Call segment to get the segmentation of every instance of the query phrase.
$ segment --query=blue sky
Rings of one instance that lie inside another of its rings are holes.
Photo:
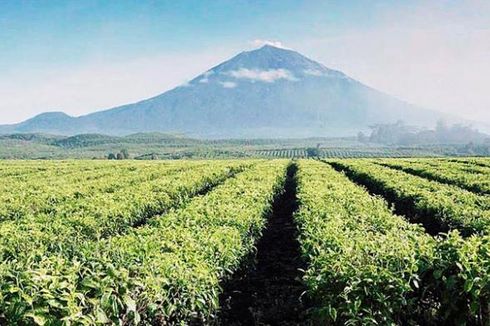
[[[16,122],[43,111],[62,110],[70,114],[78,115],[135,101],[158,94],[179,84],[237,53],[258,45],[257,40],[271,40],[280,42],[333,68],[339,69],[371,86],[413,103],[447,112],[458,113],[470,119],[490,121],[490,97],[486,88],[490,83],[490,1],[477,0],[443,1],[291,1],[225,0],[211,1],[19,1],[0,0],[0,123]]]
[[[197,51],[211,47],[227,45],[239,47],[249,40],[258,39],[287,39],[291,41],[301,40],[306,34],[310,37],[315,36],[335,35],[337,31],[350,26],[354,22],[357,27],[368,26],[375,15],[378,7],[386,6],[390,1],[367,1],[311,2],[283,0],[279,1],[242,1],[238,0],[218,1],[85,1],[4,1],[0,15],[2,64],[3,69],[17,69],[11,65],[25,67],[43,64],[55,65],[76,64],[98,59],[123,60],[144,55],[159,53]]]

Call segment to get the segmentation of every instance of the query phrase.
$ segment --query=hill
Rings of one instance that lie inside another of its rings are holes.
[[[421,156],[478,155],[490,155],[490,144],[416,144],[412,145],[376,143],[368,139],[361,141],[355,137],[330,138],[320,137],[298,139],[293,138],[285,139],[236,139],[208,140],[189,138],[178,135],[155,133],[141,133],[124,136],[110,136],[98,134],[86,134],[71,136],[58,136],[46,134],[22,134],[0,135],[0,159],[72,159],[77,158],[92,159],[107,159],[110,153],[115,154],[126,151],[132,159],[162,159],[237,158],[250,157],[273,158],[296,158],[307,157],[313,154],[323,157],[398,157]]]

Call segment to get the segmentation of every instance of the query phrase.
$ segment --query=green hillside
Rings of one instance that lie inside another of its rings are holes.
[[[158,133],[138,133],[131,135],[119,137],[96,134],[86,134],[67,137],[44,134],[16,134],[0,136],[0,159],[106,159],[111,153],[115,155],[123,150],[129,153],[130,158],[143,159],[222,158],[241,158],[245,157],[264,158],[300,158],[316,156],[328,158],[383,157],[421,157],[471,155],[489,155],[488,146],[446,145],[392,146],[373,143],[360,143],[354,138],[316,138],[294,139],[244,139],[206,140],[189,138],[182,135],[178,135]]]

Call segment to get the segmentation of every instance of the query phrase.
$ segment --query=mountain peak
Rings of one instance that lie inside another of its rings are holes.
[[[26,121],[41,121],[54,119],[65,120],[69,120],[74,118],[61,111],[51,111],[47,112],[41,113]]]
[[[293,51],[293,50],[285,48],[285,47],[278,46],[270,44],[264,44],[264,45],[254,50],[270,50],[287,51]]]
[[[34,118],[49,117],[70,117],[69,115],[64,112],[60,111],[49,111],[47,112],[41,113],[35,116]]]
[[[242,82],[263,82],[270,83],[277,80],[295,82],[303,79],[332,77],[343,78],[348,78],[342,73],[328,68],[319,63],[308,58],[296,51],[276,46],[270,44],[266,44],[261,47],[250,51],[244,51],[192,80],[188,85],[201,85],[220,84],[226,88],[234,88]]]
[[[282,48],[269,43],[259,48],[243,52],[203,73],[185,85],[143,101],[75,118],[60,112],[45,113],[18,124],[0,127],[0,133],[27,132],[41,132],[57,134],[96,133],[123,135],[140,132],[185,133],[189,135],[214,138],[301,137],[354,134],[372,124],[396,121],[403,117],[407,123],[426,125],[430,121],[439,120],[439,115],[422,111],[374,90],[293,50]]]

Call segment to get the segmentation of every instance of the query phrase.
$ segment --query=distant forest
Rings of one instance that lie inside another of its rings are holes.
[[[142,159],[146,160],[165,159],[201,159],[259,157],[263,158],[322,157],[328,158],[385,157],[490,156],[490,137],[472,128],[459,125],[448,126],[441,122],[432,130],[418,128],[398,122],[393,124],[378,125],[372,126],[369,135],[361,133],[357,136],[338,138],[326,138],[322,137],[295,139],[225,139],[217,140],[195,139],[180,135],[156,133],[141,133],[121,137],[96,134],[86,134],[71,136],[61,136],[41,134],[20,134],[0,135],[0,159],[65,159],[69,158],[102,159]]]
[[[358,135],[358,140],[364,143],[376,143],[390,145],[422,145],[445,144],[490,144],[490,136],[479,131],[471,127],[460,124],[448,125],[442,121],[438,122],[434,129],[424,129],[419,127],[407,125],[402,120],[392,124],[378,124],[370,126],[371,132],[367,137],[362,131]]]

